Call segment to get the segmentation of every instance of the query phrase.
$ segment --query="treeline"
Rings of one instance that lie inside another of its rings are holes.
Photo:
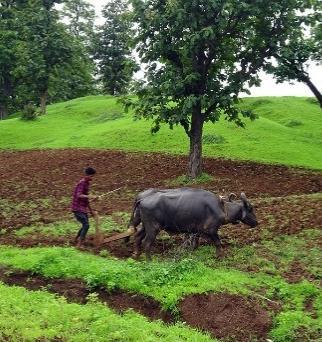
[[[37,107],[39,114],[46,113],[46,104],[102,92],[114,95],[126,92],[128,85],[137,66],[131,55],[129,40],[131,36],[131,26],[127,2],[122,0],[108,2],[103,11],[105,22],[102,26],[94,26],[95,12],[93,6],[83,0],[0,0],[0,120],[27,105]]]
[[[215,109],[233,107],[240,92],[247,92],[247,87],[261,85],[258,73],[261,69],[273,74],[278,82],[293,80],[305,83],[311,90],[322,108],[322,96],[317,86],[313,84],[307,72],[307,64],[321,61],[321,1],[284,0],[271,3],[271,14],[267,15],[267,1],[208,0],[200,2],[195,0],[175,1],[107,0],[102,12],[103,24],[99,26],[94,25],[95,14],[94,7],[85,0],[0,0],[0,120],[28,105],[32,114],[36,107],[39,114],[46,113],[46,104],[98,93],[115,95],[128,93],[133,75],[139,68],[132,56],[132,50],[136,47],[138,55],[146,67],[146,79],[135,86],[139,98],[148,99],[149,91],[156,85],[148,101],[141,101],[140,113],[149,116],[152,107],[156,113],[162,107],[165,111],[155,122],[157,132],[160,122],[182,125],[187,132],[191,122],[185,118],[191,114],[191,105],[204,93],[208,96],[199,103],[210,107],[204,111],[204,121]],[[171,116],[167,105],[169,100],[175,101],[181,109]],[[233,122],[238,114],[231,112]],[[171,69],[171,73],[166,76],[166,72]]]

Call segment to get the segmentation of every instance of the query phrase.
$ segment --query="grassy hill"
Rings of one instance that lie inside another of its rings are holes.
[[[187,137],[181,127],[170,130],[165,124],[159,133],[154,135],[150,133],[151,122],[142,120],[134,121],[131,114],[125,114],[121,106],[117,103],[115,98],[107,96],[90,96],[48,106],[48,115],[39,118],[33,122],[22,121],[17,117],[0,122],[0,149],[74,148],[79,147],[113,149],[120,149],[130,151],[164,152],[174,154],[186,154],[189,146]],[[259,115],[259,119],[254,122],[246,120],[247,128],[243,129],[222,119],[217,124],[206,124],[204,132],[204,155],[207,156],[274,163],[318,169],[322,169],[322,114],[318,105],[314,103],[312,98],[288,97],[258,97],[244,99],[242,107],[254,110]]]

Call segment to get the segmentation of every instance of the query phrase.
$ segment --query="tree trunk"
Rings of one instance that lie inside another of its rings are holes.
[[[48,93],[47,89],[40,97],[40,114],[42,115],[46,114],[46,108]]]
[[[203,123],[203,119],[201,111],[201,107],[200,103],[195,106],[192,115],[190,135],[190,151],[189,156],[188,173],[188,177],[195,178],[201,175],[202,171],[202,141]]]
[[[303,76],[305,77],[302,77],[303,82],[308,86],[315,96],[319,102],[321,109],[322,107],[322,95],[319,91],[311,81],[309,77],[307,76]]]
[[[6,106],[2,105],[0,105],[0,120],[1,120],[5,119],[8,115],[7,109]]]

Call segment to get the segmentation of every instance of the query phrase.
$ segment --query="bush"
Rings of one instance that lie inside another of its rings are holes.
[[[38,114],[37,108],[34,104],[30,103],[26,105],[25,105],[21,114],[21,119],[24,120],[28,121],[30,120],[34,120],[37,118]]]
[[[205,134],[203,137],[203,143],[206,144],[222,144],[226,142],[226,140],[223,136],[214,134]]]
[[[284,125],[287,127],[291,127],[289,128],[294,127],[295,127],[303,125],[303,123],[299,120],[291,120]]]

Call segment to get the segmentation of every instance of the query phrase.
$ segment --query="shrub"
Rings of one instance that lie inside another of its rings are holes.
[[[222,144],[226,142],[226,140],[223,136],[214,134],[205,134],[203,137],[203,143],[206,144]]]
[[[289,121],[284,125],[287,127],[291,127],[289,128],[293,127],[296,127],[304,124],[300,121],[298,120],[291,120]]]
[[[37,118],[38,114],[37,108],[34,104],[30,103],[26,105],[25,105],[21,114],[21,119],[27,121],[34,120]]]

